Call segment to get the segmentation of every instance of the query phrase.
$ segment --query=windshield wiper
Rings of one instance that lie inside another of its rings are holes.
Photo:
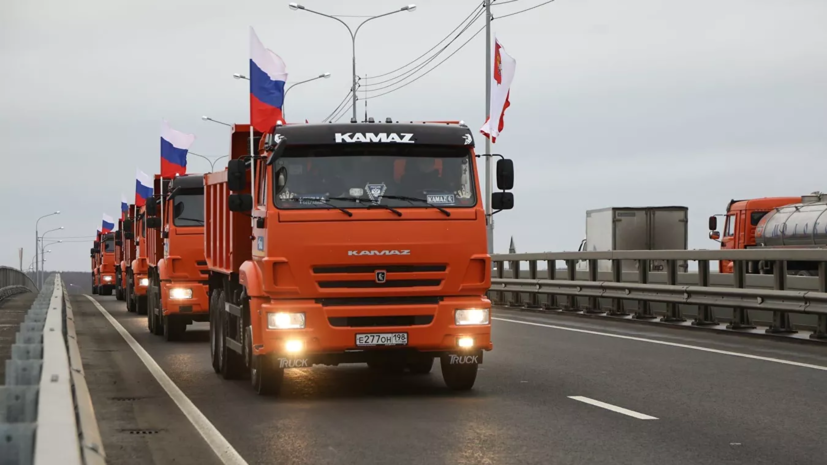
[[[330,197],[329,200],[334,200],[351,201],[359,203],[365,202],[366,204],[366,209],[381,208],[387,209],[395,214],[400,217],[402,216],[402,212],[391,207],[390,206],[377,203],[367,203],[370,199],[360,198],[338,197]]]
[[[354,215],[349,211],[343,208],[330,203],[325,200],[314,197],[302,198],[304,197],[295,197],[295,196],[282,200],[291,201],[296,201],[300,202],[303,200],[307,200],[313,202],[317,202],[338,210],[344,213],[350,217]],[[335,199],[334,197],[330,199]]]
[[[415,202],[420,202],[429,205],[429,206],[437,209],[448,217],[451,217],[451,212],[441,207],[429,202],[425,199],[414,197],[408,196],[386,195],[384,198],[407,201],[412,203]]]

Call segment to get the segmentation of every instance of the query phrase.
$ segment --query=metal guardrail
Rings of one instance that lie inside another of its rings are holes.
[[[730,330],[755,329],[750,313],[757,311],[773,314],[765,333],[787,335],[799,332],[790,322],[790,314],[814,315],[811,339],[827,339],[827,249],[770,250],[748,249],[744,250],[674,250],[534,253],[493,255],[494,273],[489,296],[495,304],[516,307],[603,314],[610,316],[627,316],[639,320],[652,320],[659,317],[652,310],[652,303],[664,303],[666,308],[659,321],[670,323],[686,322],[681,306],[695,306],[697,311],[691,325],[698,327],[720,325],[713,313],[713,307],[731,308],[732,316],[726,328]],[[747,288],[747,263],[756,261],[772,262],[773,266],[772,289]],[[730,287],[712,286],[709,278],[721,276],[710,272],[710,261],[732,260],[734,272],[730,275]],[[788,277],[787,262],[817,262],[818,278]],[[791,290],[788,285],[791,280],[815,282],[814,289]],[[679,273],[679,264],[686,261],[698,263],[698,271],[694,273]],[[601,279],[598,263],[602,259],[612,263],[608,279]],[[588,262],[586,280],[578,279],[577,262]],[[654,261],[665,262],[664,273],[651,273],[649,264]],[[650,279],[656,274],[665,275],[664,283],[653,284]],[[623,267],[630,261],[636,265],[632,273],[624,272]],[[521,264],[528,262],[527,273],[523,273]],[[563,262],[566,268],[558,269],[556,262]],[[687,283],[687,276],[693,276],[694,283]],[[538,268],[539,263],[545,263],[545,271]],[[635,282],[629,282],[629,275],[636,276]]]
[[[16,295],[24,293],[31,292],[27,287],[18,285],[13,285],[0,288],[0,303],[7,298]]]
[[[6,362],[6,385],[0,389],[0,465],[44,465],[48,464],[93,465],[105,464],[104,452],[80,360],[71,305],[59,275],[52,275],[47,280],[28,312],[12,347],[12,359]]]
[[[5,266],[0,266],[0,289],[10,286],[22,286],[33,292],[37,293],[38,289],[33,280],[27,275],[17,269]]]

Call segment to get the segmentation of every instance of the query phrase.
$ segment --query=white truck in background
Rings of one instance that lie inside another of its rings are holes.
[[[688,208],[679,206],[613,207],[586,211],[586,237],[582,240],[578,251],[664,250],[686,250],[688,246]],[[650,264],[650,271],[665,271],[666,260],[652,260]],[[639,262],[633,260],[623,260],[623,271],[637,271]],[[598,260],[598,271],[611,271],[611,260]],[[588,271],[588,262],[583,260],[577,263],[577,271]],[[686,272],[688,265],[684,260],[678,263],[678,272]]]

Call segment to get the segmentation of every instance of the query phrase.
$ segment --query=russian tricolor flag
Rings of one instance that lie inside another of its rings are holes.
[[[147,199],[153,195],[153,182],[149,175],[148,175],[137,169],[136,180],[135,204],[137,208],[145,205]]]
[[[122,199],[121,200],[121,219],[125,219],[128,212],[129,205],[125,195],[121,194]]]
[[[186,174],[187,156],[188,150],[196,138],[194,135],[180,132],[171,128],[167,122],[163,120],[161,128],[161,178],[171,178],[181,175]]]
[[[100,230],[102,234],[110,233],[114,228],[115,223],[113,218],[109,215],[103,214],[102,225]]]
[[[251,123],[255,130],[264,133],[272,132],[278,121],[284,121],[282,110],[284,99],[284,88],[287,77],[286,65],[278,55],[264,47],[251,26],[250,31],[250,101]]]

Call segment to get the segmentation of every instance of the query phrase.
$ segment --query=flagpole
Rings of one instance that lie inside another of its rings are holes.
[[[253,204],[256,205],[256,201],[255,176],[255,161],[254,134],[254,128],[252,124],[252,120],[251,118],[250,133],[250,141],[251,163],[251,193],[253,200]]]
[[[489,254],[493,254],[493,245],[494,225],[491,205],[492,187],[491,158],[491,142],[490,137],[485,137],[485,152],[487,156],[485,158],[485,176],[486,180],[485,189],[485,211],[487,235],[487,246]],[[486,12],[486,21],[485,25],[486,33],[486,59],[485,74],[486,96],[485,95],[486,118],[490,118],[491,112],[490,104],[491,96],[491,75],[492,71],[491,54],[491,16],[490,12],[491,0],[485,0]],[[490,121],[490,124],[498,124],[498,121]]]

